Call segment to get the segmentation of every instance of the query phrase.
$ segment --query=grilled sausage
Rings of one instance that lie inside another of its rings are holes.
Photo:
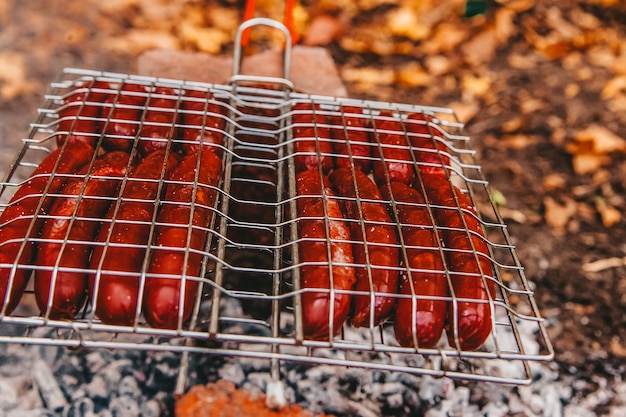
[[[66,140],[83,142],[95,148],[98,141],[102,126],[102,118],[101,120],[103,106],[110,92],[110,84],[102,81],[92,81],[94,82],[77,85],[76,89],[64,99],[64,105],[58,109],[59,120],[57,126],[57,130],[60,134],[56,136],[57,145],[61,146]]]
[[[178,110],[177,108],[178,96],[177,92],[172,88],[156,86],[148,98],[146,103],[147,107],[144,114],[144,119],[139,132],[140,140],[138,147],[142,155],[146,155],[151,152],[158,149],[165,149],[171,139],[176,137],[177,128]]]
[[[133,145],[135,137],[139,128],[142,110],[145,105],[147,97],[146,85],[128,83],[122,85],[117,96],[112,93],[107,99],[107,103],[111,103],[112,107],[109,111],[107,123],[105,129],[106,134],[103,139],[103,146],[109,150],[115,150],[130,151]]]
[[[58,192],[68,179],[61,174],[75,173],[92,159],[95,149],[83,142],[68,142],[64,147],[58,148],[47,156],[33,172],[30,178],[18,188],[0,217],[0,263],[13,265],[0,268],[0,309],[4,306],[8,295],[7,313],[11,313],[18,305],[31,274],[31,269],[24,267],[32,264],[35,247],[35,239],[40,233],[44,220],[41,216],[47,214],[54,199],[44,195]],[[10,294],[6,293],[10,286]]]
[[[202,251],[204,251],[208,235],[207,229],[211,220],[211,210],[216,198],[216,188],[221,178],[222,166],[220,158],[212,152],[203,152],[186,156],[170,176],[163,207],[159,213],[155,244],[150,262],[143,300],[143,312],[148,324],[154,327],[176,329],[180,320],[184,323],[190,318],[199,286],[198,279],[201,271]],[[165,277],[155,277],[156,274],[170,275]],[[183,293],[181,306],[181,289]]]
[[[443,260],[440,253],[438,235],[434,230],[430,215],[424,204],[424,198],[421,193],[404,183],[392,182],[389,187],[381,187],[382,198],[395,200],[395,206],[406,251],[405,268],[401,275],[400,293],[412,298],[398,298],[394,319],[394,328],[395,336],[400,345],[424,348],[433,348],[441,337],[444,328],[447,308],[447,300],[432,298],[449,296],[448,287]]]
[[[330,139],[330,132],[327,126],[321,125],[326,123],[325,117],[320,113],[319,107],[312,103],[302,102],[304,103],[296,103],[293,107],[293,115],[292,115],[295,161],[296,172],[298,172],[308,169],[317,169],[321,165],[323,173],[328,173],[333,167],[332,151],[333,151]]]
[[[70,179],[61,191],[61,196],[57,197],[50,210],[50,216],[45,222],[37,249],[36,264],[41,267],[51,267],[47,269],[38,269],[35,273],[35,298],[42,314],[54,319],[72,319],[83,306],[87,296],[87,275],[84,269],[88,267],[92,244],[103,216],[112,200],[121,181],[119,177],[125,175],[129,161],[129,153],[115,151],[104,155],[95,162],[90,173],[85,170],[81,171],[82,177]],[[61,268],[76,268],[81,269],[74,271],[66,270]],[[87,174],[91,175],[85,180]]]
[[[396,294],[398,290],[399,262],[398,242],[396,232],[381,196],[375,184],[361,171],[356,170],[353,175],[350,169],[342,168],[333,171],[330,179],[338,195],[349,198],[343,202],[344,208],[347,218],[352,219],[350,226],[354,257],[357,265],[355,290],[363,291],[373,295],[357,295],[352,298],[352,324],[358,327],[376,326],[382,323],[391,316],[396,301],[394,297],[380,295],[374,296],[373,292]]]
[[[331,123],[335,126],[331,129],[332,138],[336,140],[333,144],[333,148],[335,155],[335,165],[337,168],[344,167],[350,167],[351,165],[367,174],[371,169],[371,147],[368,130],[369,120],[362,115],[362,111],[359,107],[347,106],[343,108],[342,116],[336,116],[331,119]]]
[[[317,170],[308,170],[300,173],[296,179],[297,199],[298,227],[300,242],[298,247],[301,265],[301,287],[308,290],[315,289],[323,289],[323,292],[306,291],[301,295],[304,334],[306,338],[327,340],[338,334],[349,313],[351,295],[335,291],[340,290],[352,290],[356,280],[354,268],[348,264],[354,263],[349,227],[343,219],[343,214],[326,177],[322,178]]]
[[[403,124],[399,120],[391,119],[392,115],[383,111],[380,117],[387,117],[375,122],[375,126],[377,133],[377,138],[380,145],[380,153],[382,157],[373,163],[373,172],[375,181],[379,185],[385,184],[389,181],[395,181],[410,184],[413,179],[414,175],[413,161],[411,155],[409,146]]]
[[[443,138],[435,136],[440,132],[430,125],[432,118],[428,115],[420,113],[413,113],[408,116],[405,125],[410,136],[410,140],[417,163],[417,167],[422,175],[446,175],[446,166],[450,166],[450,158],[447,153],[448,150]]]
[[[214,152],[221,156],[223,141],[223,130],[225,126],[225,122],[221,115],[221,106],[214,101],[211,93],[197,90],[187,90],[185,93],[185,99],[182,103],[182,118],[184,126],[181,129],[182,149],[183,154],[188,154],[197,153],[200,146],[203,146],[206,150]]]
[[[175,155],[164,150],[158,150],[149,154],[136,166],[132,170],[122,192],[119,205],[111,204],[105,218],[114,222],[107,222],[101,227],[95,241],[100,244],[95,246],[91,258],[90,269],[101,270],[99,277],[92,275],[90,279],[90,292],[97,295],[95,302],[95,313],[105,324],[132,325],[136,315],[140,282],[139,275],[143,267],[146,248],[150,237],[151,225],[156,209],[155,202],[159,196],[159,179],[166,178],[179,161]],[[98,285],[97,292],[93,291],[96,281]]]
[[[450,329],[448,329],[448,340],[451,345],[464,350],[471,350],[480,347],[489,335],[492,328],[492,311],[490,301],[496,296],[492,265],[489,256],[489,249],[480,223],[470,198],[443,176],[423,176],[424,184],[430,203],[443,207],[435,209],[435,215],[438,223],[442,228],[443,239],[448,250],[447,256],[452,284],[453,299],[449,312]],[[457,298],[467,299],[469,301],[461,301]]]

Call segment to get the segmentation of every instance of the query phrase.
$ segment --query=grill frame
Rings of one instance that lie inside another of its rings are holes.
[[[224,111],[224,169],[224,177],[220,186],[203,266],[202,287],[212,290],[208,327],[204,327],[201,305],[206,300],[198,298],[191,324],[174,330],[154,329],[138,321],[131,326],[106,325],[100,322],[87,307],[84,317],[69,321],[52,320],[33,314],[0,314],[0,342],[65,346],[72,348],[109,348],[175,351],[185,354],[207,354],[250,357],[271,360],[274,377],[279,377],[283,363],[325,364],[473,380],[515,384],[529,384],[532,379],[530,362],[553,360],[554,352],[529,283],[497,206],[489,194],[489,188],[468,137],[450,109],[437,107],[302,94],[290,91],[289,81],[281,83],[276,90],[246,84],[275,81],[242,76],[229,86],[69,68],[51,88],[14,161],[0,186],[0,212],[5,210],[8,198],[46,153],[53,149],[59,110],[64,97],[77,83],[94,80],[168,87],[178,92],[176,112],[181,112],[182,93],[192,88],[212,93]],[[282,252],[297,242],[295,199],[295,173],[292,128],[290,109],[295,102],[316,103],[323,112],[337,116],[334,107],[356,107],[364,110],[363,116],[377,121],[377,112],[394,111],[397,116],[417,112],[431,115],[433,127],[439,132],[454,163],[447,168],[453,182],[461,187],[480,210],[483,229],[489,230],[488,237],[499,297],[491,302],[497,313],[495,331],[484,348],[477,351],[464,351],[445,345],[431,349],[402,348],[394,344],[387,325],[378,328],[355,331],[347,326],[335,340],[321,341],[303,340],[298,295],[304,290],[298,287],[297,266],[297,256],[292,255],[295,264],[287,262]],[[230,317],[220,312],[220,298],[270,302],[271,316],[266,320],[248,317]],[[263,293],[227,288],[224,283],[224,271],[271,275],[271,292]],[[261,206],[274,211],[274,224],[250,223],[229,218],[231,206],[236,203]],[[276,188],[275,202],[239,201],[231,191],[236,180],[251,187],[269,185]],[[230,241],[221,233],[229,228],[263,232],[274,229],[273,242],[264,245]],[[270,268],[254,268],[228,260],[227,252],[243,249],[255,253],[272,253]],[[268,161],[275,171],[276,184],[233,176],[237,163],[246,168],[262,168]],[[289,313],[280,304],[294,298],[295,328],[290,332],[285,318]],[[259,335],[248,335],[222,330],[229,325],[261,330]],[[275,143],[263,144],[241,141],[245,135],[275,139]],[[244,155],[248,150],[274,155],[274,159],[255,159]],[[516,375],[499,373],[498,362],[515,367]],[[275,127],[264,130],[245,127],[246,123],[262,123]],[[529,333],[536,335],[539,349],[526,338]],[[284,290],[285,280],[294,284],[293,290]],[[13,327],[24,330],[21,335],[8,330]],[[254,114],[244,114],[239,108],[254,110]],[[272,116],[260,116],[256,113],[274,112]],[[33,297],[32,289],[24,297]],[[87,103],[106,107],[103,103]]]

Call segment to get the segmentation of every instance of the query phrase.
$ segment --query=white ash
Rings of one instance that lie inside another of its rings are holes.
[[[621,380],[624,369],[611,369],[609,365],[603,375],[583,375],[575,369],[563,371],[556,363],[531,363],[533,382],[527,386],[506,385],[496,383],[464,381],[403,373],[291,362],[282,362],[282,387],[278,390],[288,403],[298,404],[311,412],[333,414],[339,417],[421,416],[430,417],[501,417],[505,416],[528,417],[561,416],[583,417],[601,415],[613,417],[626,415],[626,382]],[[180,363],[180,354],[169,351],[67,349],[62,347],[0,343],[0,417],[142,417],[173,416],[174,391]],[[259,389],[265,392],[277,388],[270,375],[269,360],[241,357],[224,358],[206,355],[191,355],[188,386],[224,379],[234,382],[236,386],[248,390]],[[478,366],[490,373],[509,374],[518,372],[518,367],[506,361],[483,360]],[[225,326],[224,331],[250,332],[260,329],[233,323],[237,328]],[[222,306],[234,315],[241,313],[241,309],[231,301]],[[0,325],[0,332],[19,335],[21,329]],[[35,329],[34,335],[44,338],[51,329]],[[535,337],[521,326],[522,337],[529,339]],[[328,357],[342,357],[337,351],[327,350]],[[531,353],[540,346],[527,343]],[[425,365],[421,359],[415,366]]]

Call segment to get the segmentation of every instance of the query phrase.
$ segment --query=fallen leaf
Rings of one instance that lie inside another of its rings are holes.
[[[448,107],[452,109],[458,121],[463,124],[466,124],[476,116],[480,110],[480,106],[477,102],[474,101],[470,102],[457,102],[449,104]]]
[[[620,222],[622,217],[620,211],[615,208],[611,206],[602,198],[596,198],[596,208],[600,215],[602,223],[605,227],[609,228]]]
[[[491,85],[491,79],[487,76],[478,77],[472,76],[463,76],[461,83],[461,87],[464,93],[468,93],[474,96],[482,97],[490,91]]]
[[[542,182],[543,187],[546,192],[552,192],[557,190],[564,189],[567,184],[567,176],[563,174],[559,173],[553,173],[545,176]]]
[[[456,24],[448,23],[441,23],[436,28],[433,33],[428,39],[424,40],[423,47],[424,52],[429,55],[432,55],[444,52],[449,52],[456,48],[459,44],[467,39],[468,35],[467,29]]]
[[[23,55],[17,52],[10,51],[0,52],[0,97],[6,100],[10,100],[22,94],[30,93],[37,90],[38,85],[28,79],[26,69],[25,59]]]
[[[589,149],[594,152],[600,154],[606,154],[617,151],[626,152],[626,141],[603,126],[594,124],[583,130],[576,133],[574,138],[579,146],[574,148],[574,151],[581,148],[585,149]]]
[[[626,91],[626,75],[622,75],[613,78],[607,82],[603,88],[601,93],[601,97],[605,100],[611,99],[616,97],[620,93],[623,91]]]
[[[427,85],[431,82],[431,77],[419,64],[415,62],[411,62],[397,70],[396,75],[396,79],[398,84],[402,86],[412,88],[419,87]]]
[[[470,66],[476,66],[491,61],[495,55],[497,44],[497,31],[492,27],[488,27],[480,32],[467,42],[462,49],[464,59]]]
[[[147,29],[134,29],[128,31],[126,35],[113,38],[109,38],[106,44],[106,48],[112,52],[117,52],[135,54],[140,54],[146,51],[154,49],[163,49],[178,50],[180,45],[179,39],[168,31]]]
[[[370,85],[374,86],[380,84],[392,84],[395,79],[395,74],[393,70],[388,68],[382,69],[368,67],[366,68],[346,68],[342,70],[341,75],[342,79],[348,82],[358,83],[364,85]]]
[[[387,14],[387,25],[393,35],[406,37],[414,41],[425,39],[429,36],[431,30],[430,26],[419,20],[416,12],[411,6],[402,6],[392,11]]]
[[[564,233],[565,227],[571,218],[576,212],[576,202],[570,198],[566,198],[564,203],[560,204],[550,196],[546,196],[544,199],[544,218],[547,224],[554,229],[557,234],[561,234]]]
[[[624,258],[613,257],[611,258],[602,259],[591,262],[585,263],[581,266],[584,272],[601,272],[605,270],[620,267],[626,265],[626,257]]]

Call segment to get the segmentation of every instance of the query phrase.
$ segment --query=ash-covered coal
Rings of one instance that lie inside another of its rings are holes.
[[[554,363],[530,362],[534,381],[528,386],[506,385],[480,381],[465,381],[421,375],[359,368],[283,361],[281,368],[281,379],[286,403],[296,404],[313,413],[331,414],[340,417],[418,416],[433,417],[466,416],[472,417],[521,416],[527,417],[552,416],[622,416],[626,408],[626,383],[617,381],[624,370],[615,370],[613,382],[604,376],[560,372]],[[181,363],[181,354],[171,349],[156,351],[133,349],[70,349],[60,346],[26,345],[0,342],[0,417],[173,417],[175,400],[174,393]],[[267,392],[275,382],[271,377],[269,360],[256,357],[227,357],[193,353],[190,357],[187,387],[222,380],[232,381],[237,387],[246,390]],[[484,359],[476,365],[490,373],[510,374],[517,371],[509,362]],[[251,322],[225,322],[220,330],[226,333],[246,334],[260,331],[261,327]],[[223,316],[239,316],[243,310],[236,299],[222,298]],[[58,330],[39,328],[28,333],[33,337],[52,339],[58,336]],[[5,335],[23,335],[24,328],[2,324],[0,331]],[[223,348],[258,349],[264,348],[228,342],[215,346]],[[341,356],[339,351],[319,350],[333,360]],[[379,360],[373,352],[362,352],[363,357]],[[424,366],[422,359],[413,366]],[[522,337],[534,338],[529,332]]]

